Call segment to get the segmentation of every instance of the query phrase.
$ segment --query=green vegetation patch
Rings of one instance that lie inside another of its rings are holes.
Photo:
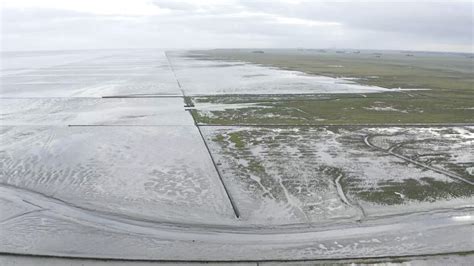
[[[461,182],[448,182],[438,181],[428,177],[423,177],[418,180],[412,179],[407,179],[402,182],[398,182],[388,181],[379,183],[376,188],[368,189],[364,189],[357,187],[361,180],[342,180],[341,182],[344,188],[349,191],[350,196],[356,199],[374,203],[387,205],[402,204],[408,201],[430,202],[434,202],[437,200],[464,197],[472,197],[474,194],[474,187]]]
[[[230,141],[234,144],[236,148],[240,149],[245,148],[246,144],[243,140],[241,134],[238,132],[233,132],[228,134],[229,138]]]
[[[224,50],[199,51],[199,58],[209,60],[241,61],[303,72],[308,74],[328,76],[337,78],[344,77],[356,78],[358,83],[389,88],[423,89],[421,90],[395,91],[381,93],[361,94],[267,95],[232,95],[201,97],[193,99],[197,108],[194,113],[198,123],[230,125],[235,124],[256,124],[261,125],[278,124],[300,125],[309,124],[377,124],[434,123],[474,123],[474,105],[471,101],[474,97],[474,60],[471,55],[440,53],[411,53],[392,51],[367,51],[340,53],[329,50],[266,50],[262,53],[254,53],[250,50],[243,49],[239,50]],[[203,112],[199,110],[199,103],[231,104],[252,103],[256,105]]]
[[[433,202],[458,198],[466,198],[474,196],[474,186],[458,181],[448,181],[439,178],[438,174],[430,172],[409,171],[418,167],[382,152],[373,150],[364,143],[363,136],[375,130],[366,130],[362,127],[331,127],[303,127],[299,128],[283,127],[253,127],[241,128],[235,127],[211,129],[214,127],[206,127],[212,133],[209,139],[214,142],[211,146],[221,159],[226,162],[218,167],[225,167],[223,172],[232,173],[232,177],[248,185],[249,191],[257,191],[275,199],[286,200],[286,192],[298,197],[308,204],[309,211],[312,202],[324,193],[336,190],[336,179],[341,186],[343,192],[351,202],[367,202],[383,205],[398,205],[413,202]],[[419,155],[430,154],[433,158],[421,162],[438,165],[449,165],[453,153],[464,152],[461,148],[470,145],[460,143],[455,150],[442,143],[444,137],[416,139],[417,128],[400,129],[403,133],[403,143],[416,145],[417,156],[405,149],[396,151],[419,160]],[[447,147],[442,151],[432,152],[431,145]],[[437,130],[435,136],[439,133],[457,133],[451,129]],[[418,132],[427,135],[428,130]],[[452,165],[458,164],[453,160]],[[398,168],[403,171],[397,173]],[[463,164],[456,166],[462,168]]]
[[[339,124],[343,125],[354,124],[400,124],[423,123],[474,123],[474,110],[471,98],[465,96],[443,92],[444,97],[434,97],[427,91],[419,92],[413,91],[409,93],[401,92],[393,92],[370,94],[294,95],[267,96],[263,95],[252,96],[248,95],[236,96],[211,96],[195,98],[196,108],[193,112],[197,122],[201,124],[235,125],[242,124],[268,125],[273,124],[304,125]],[[229,109],[223,110],[217,110],[207,109],[203,111],[199,110],[199,103],[229,104]],[[232,108],[231,104],[240,104],[243,103],[255,103],[247,107]]]
[[[468,54],[430,53],[410,53],[414,56],[406,57],[406,52],[390,51],[360,51],[360,53],[338,53],[330,50],[317,52],[313,51],[281,50],[267,50],[262,54],[255,54],[248,50],[243,49],[237,50],[222,50],[198,51],[208,58],[219,60],[234,60],[248,62],[285,69],[299,71],[309,74],[336,77],[351,77],[358,78],[358,82],[362,84],[379,86],[389,88],[429,88],[437,91],[444,90],[468,91],[472,93],[474,81],[474,58]]]

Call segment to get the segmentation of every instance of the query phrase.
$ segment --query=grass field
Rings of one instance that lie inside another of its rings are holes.
[[[358,82],[362,84],[373,85],[389,88],[429,88],[436,91],[443,90],[471,93],[474,80],[473,64],[474,58],[468,54],[408,52],[386,51],[362,51],[358,53],[339,53],[329,50],[325,52],[289,50],[265,50],[265,53],[253,53],[249,50],[212,50],[199,52],[215,59],[232,60],[237,60],[277,67],[284,69],[300,71],[314,75],[321,75],[335,77],[349,77],[358,78]]]
[[[361,84],[377,86],[394,89],[385,93],[362,94],[291,95],[234,95],[197,97],[190,99],[195,105],[194,115],[199,123],[228,125],[233,124],[336,124],[433,123],[474,123],[474,87],[473,58],[465,54],[380,52],[345,53],[287,50],[265,50],[265,53],[253,53],[249,50],[213,50],[211,51],[199,51],[200,57],[221,60],[240,60],[258,64],[303,72],[308,74],[350,78]],[[228,105],[225,109],[213,110],[212,105],[204,111],[200,109],[200,104],[211,104]],[[243,103],[247,106],[232,107]]]

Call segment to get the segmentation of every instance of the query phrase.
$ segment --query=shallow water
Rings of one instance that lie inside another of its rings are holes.
[[[69,97],[67,98],[20,98],[0,99],[0,104],[2,107],[2,112],[1,121],[2,125],[112,125],[143,125],[154,126],[165,125],[169,126],[174,125],[188,125],[193,126],[194,122],[191,116],[183,108],[184,105],[182,97],[172,98],[87,98]]]
[[[0,80],[0,90],[3,97],[94,97],[135,94],[181,94],[177,86],[166,57],[163,51],[132,51],[82,51],[59,54],[51,54],[47,52],[41,52],[22,54],[14,54],[2,55],[2,74]]]
[[[343,79],[320,76],[312,76],[296,71],[283,70],[245,63],[232,63],[210,60],[204,60],[193,57],[188,57],[194,55],[186,52],[177,53],[170,53],[170,57],[173,67],[183,89],[187,95],[236,94],[277,94],[320,93],[373,93],[387,91],[387,89],[381,87],[361,85],[347,79]]]

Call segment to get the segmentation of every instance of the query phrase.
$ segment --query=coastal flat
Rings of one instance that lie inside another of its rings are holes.
[[[246,49],[197,51],[130,50],[11,53],[2,55],[0,137],[1,253],[6,254],[111,259],[233,262],[332,259],[362,259],[455,253],[454,261],[474,247],[468,236],[472,232],[474,109],[472,102],[472,59],[464,54],[415,53],[411,56],[395,51],[366,51],[352,52],[293,50],[265,50],[258,53]]]

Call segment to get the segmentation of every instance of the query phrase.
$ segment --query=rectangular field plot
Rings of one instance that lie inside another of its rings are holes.
[[[342,219],[359,219],[367,216],[428,210],[452,206],[462,206],[469,205],[474,194],[473,185],[452,177],[450,171],[430,167],[421,163],[406,161],[404,156],[396,156],[370,142],[375,136],[402,137],[407,130],[403,128],[351,128],[321,127],[317,128],[237,127],[202,127],[219,169],[243,217],[251,222],[271,222],[275,223],[304,222],[324,222]],[[471,145],[472,131],[464,128],[454,128],[450,138],[456,138],[457,146],[445,147],[445,156],[438,156],[439,162],[448,157],[467,159]],[[410,128],[411,135],[416,136],[419,128]],[[420,134],[426,133],[430,129],[420,129]],[[456,167],[467,167],[462,162]],[[432,129],[434,133],[444,129]]]
[[[305,140],[308,135],[303,135],[297,130],[250,128],[203,127],[208,142],[225,182],[228,186],[232,196],[235,200],[243,218],[255,223],[272,223],[279,224],[335,221],[339,219],[355,219],[361,216],[357,208],[345,202],[339,195],[335,181],[343,172],[329,163],[318,163],[326,155],[324,150],[319,150]]]
[[[187,95],[239,94],[284,94],[307,93],[373,93],[386,91],[385,88],[373,86],[360,85],[350,80],[321,76],[312,76],[296,71],[281,70],[279,69],[240,62],[225,62],[217,60],[211,60],[196,54],[184,53],[174,53],[170,55],[171,62],[182,87]]]
[[[277,124],[292,125],[321,125],[336,124],[340,125],[369,124],[409,124],[417,123],[421,124],[432,123],[474,123],[474,108],[471,97],[460,96],[454,97],[441,97],[431,98],[414,91],[409,93],[395,90],[391,92],[367,94],[329,94],[263,95],[222,95],[189,97],[188,100],[194,107],[192,111],[199,124],[234,125],[250,124],[255,125],[273,125]]]
[[[48,58],[47,54],[37,53],[29,53],[27,59],[22,63],[21,58],[26,55],[14,54],[7,58],[4,74],[0,76],[1,87],[0,92],[3,97],[93,97],[142,94],[150,94],[181,95],[180,91],[163,50],[151,52],[147,55],[139,51],[115,53],[111,52],[91,55],[80,53],[69,55],[64,55],[65,64],[60,64],[60,57],[50,64],[46,63],[43,57]],[[77,60],[68,61],[70,57]]]
[[[2,107],[2,115],[0,118],[0,125],[114,125],[193,125],[193,121],[190,115],[183,108],[184,103],[182,98],[72,98],[35,98],[13,99],[0,99],[0,104]]]
[[[88,97],[118,96],[139,95],[181,95],[179,90],[177,89],[176,82],[168,82],[152,81],[146,82],[136,79],[119,80],[83,83],[76,82],[54,83],[24,83],[2,84],[0,91],[1,97]]]
[[[142,219],[194,223],[221,223],[233,218],[233,211],[218,176],[195,126],[153,127],[16,127],[1,127],[0,165],[1,169],[0,183],[35,192],[84,208]]]
[[[96,59],[110,54],[110,51],[85,51],[20,51],[2,52],[1,56],[2,64],[0,64],[1,76],[7,76],[5,75],[27,73],[36,70],[45,69],[57,66],[64,66],[86,60]]]

